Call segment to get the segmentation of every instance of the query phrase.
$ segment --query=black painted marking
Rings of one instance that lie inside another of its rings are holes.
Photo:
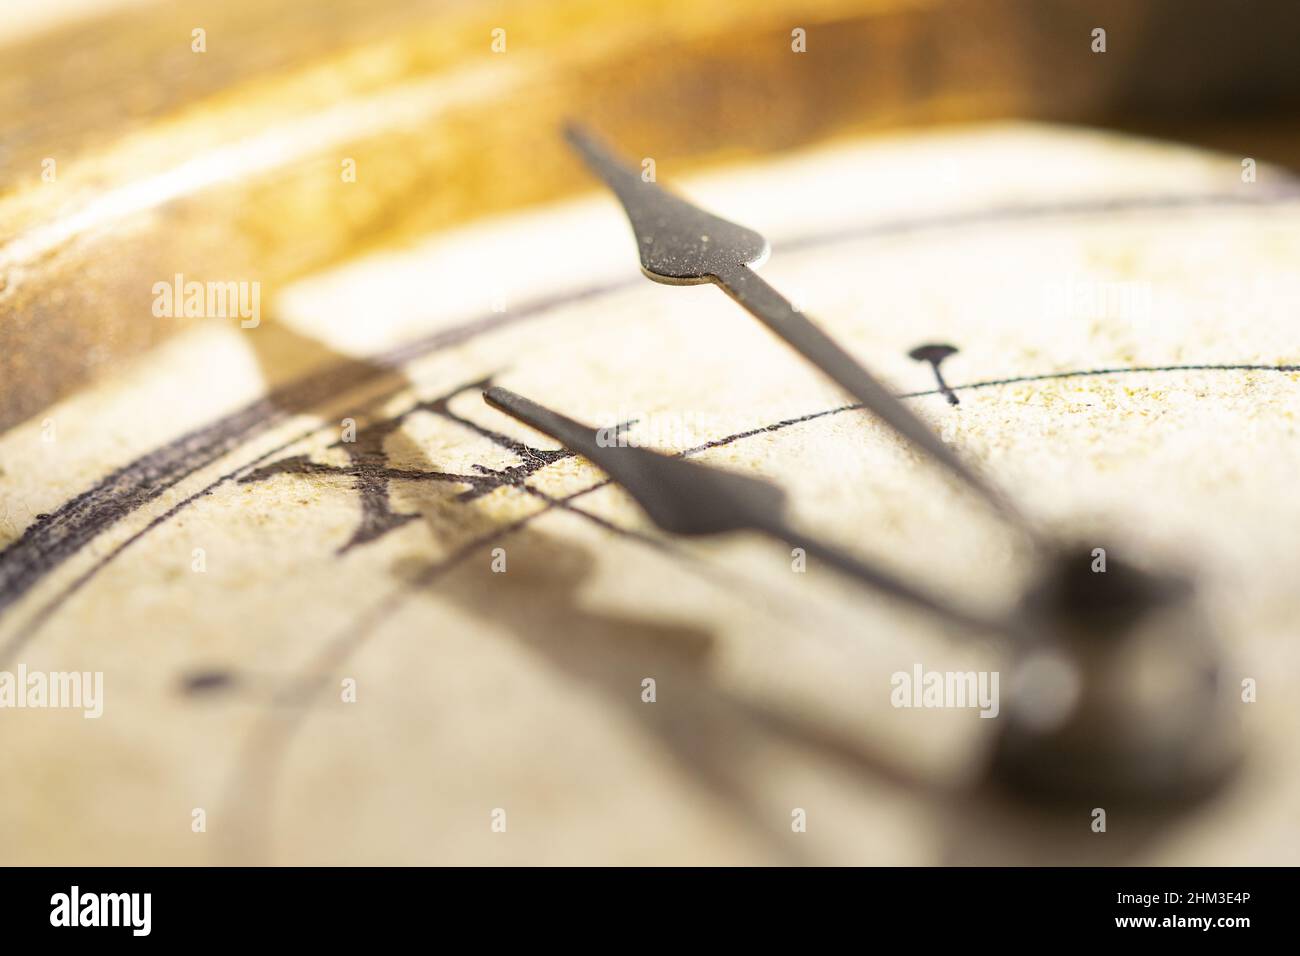
[[[1015,204],[956,212],[848,225],[839,229],[790,237],[779,244],[783,252],[807,250],[863,239],[922,234],[927,232],[1031,222],[1073,217],[1088,218],[1105,218],[1124,213],[1148,211],[1182,211],[1200,208],[1256,208],[1300,201],[1300,179],[1289,177],[1260,190],[1206,194],[1143,195],[1051,203]]]
[[[945,344],[925,344],[912,349],[908,354],[914,360],[927,363],[931,366],[939,390],[947,399],[950,404],[955,405],[959,404],[959,398],[947,384],[943,377],[940,366],[945,359],[959,351],[956,347]]]
[[[371,422],[357,432],[355,442],[339,440],[328,447],[345,449],[351,461],[344,467],[318,463],[303,454],[263,466],[239,478],[241,484],[260,482],[281,475],[340,475],[352,478],[361,503],[361,522],[353,535],[339,550],[340,554],[375,540],[419,517],[417,512],[396,512],[391,509],[390,483],[395,480],[460,484],[466,486],[456,499],[469,502],[506,486],[519,487],[536,471],[554,462],[572,456],[569,451],[538,449],[482,427],[449,411],[449,402],[467,391],[479,391],[490,386],[490,378],[463,384],[436,398],[417,402],[396,416]],[[386,440],[399,431],[409,417],[423,411],[432,413],[475,432],[495,445],[517,454],[522,459],[521,464],[498,470],[476,465],[474,474],[460,474],[429,470],[391,468],[386,447]]]
[[[238,682],[235,676],[231,671],[209,670],[195,672],[184,675],[181,680],[181,690],[188,695],[197,695],[226,690],[234,686]]]
[[[511,313],[493,314],[406,343],[366,362],[356,361],[333,365],[280,388],[226,416],[190,432],[118,469],[44,518],[36,521],[0,553],[0,616],[48,574],[76,554],[103,531],[185,479],[297,413],[318,407],[354,389],[399,375],[399,367],[406,362],[544,314],[558,307],[603,295],[629,283],[601,285],[532,302]],[[13,649],[13,642],[0,652],[0,659]]]

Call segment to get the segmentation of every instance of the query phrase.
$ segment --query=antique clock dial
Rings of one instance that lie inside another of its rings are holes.
[[[187,299],[230,223],[178,230],[168,271],[134,273],[130,252],[157,217],[180,222],[211,182],[102,217],[77,243],[121,236],[123,289],[111,310],[167,325],[167,334],[22,403],[0,436],[0,672],[102,674],[102,717],[17,703],[0,713],[5,863],[1295,863],[1298,770],[1296,612],[1300,383],[1300,189],[1284,169],[1261,162],[1247,180],[1238,153],[1043,121],[994,119],[921,129],[855,129],[776,147],[685,160],[677,143],[706,139],[695,121],[563,125],[550,116],[508,142],[538,143],[537,193],[386,242],[335,247],[344,215],[300,231],[302,269],[279,241],[310,188],[258,222],[279,277],[260,287],[257,312],[216,318],[165,314]],[[81,267],[76,242],[50,264],[31,251],[55,233],[14,214],[25,228],[2,249],[11,304]],[[423,88],[369,90],[357,79],[357,99],[328,107],[373,121],[366,135],[412,137],[436,98]],[[379,199],[364,167],[344,202],[420,207],[436,190]],[[445,95],[508,81],[493,65]],[[542,69],[522,55],[500,70]]]

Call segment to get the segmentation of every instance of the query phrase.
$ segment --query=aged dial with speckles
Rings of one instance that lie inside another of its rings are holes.
[[[433,30],[413,4],[337,5],[369,67],[324,35],[296,32],[273,69],[251,53],[210,77],[197,62],[125,129],[86,122],[51,183],[22,182],[0,196],[5,419],[0,436],[0,854],[5,863],[1294,863],[1300,785],[1295,527],[1300,527],[1300,182],[1268,117],[1229,136],[1110,120],[1102,73],[1012,110],[996,83],[967,103],[951,98],[981,77],[944,52],[945,18],[844,1],[793,50],[787,3],[721,4],[717,21],[665,39],[646,4],[624,10],[625,35],[590,10],[586,45],[546,38],[553,11],[519,3],[507,53],[425,62],[412,54]],[[983,61],[1101,70],[1088,42],[1042,25],[1034,51],[987,46]],[[1178,41],[1116,11],[1116,28],[1179,76]],[[932,50],[931,84],[882,92],[872,69],[900,75],[919,49]],[[469,44],[483,26],[471,9],[448,13],[436,32]],[[1132,98],[1174,111],[1167,89],[1130,78]],[[303,80],[323,69],[348,95],[324,98]],[[0,39],[37,63],[42,33]],[[92,109],[90,86],[66,91],[64,110]],[[647,43],[663,73],[624,66]],[[154,34],[137,33],[130,50],[148,63]],[[26,162],[35,119],[9,152]],[[898,49],[878,39],[881,16],[895,25]],[[757,84],[771,97],[766,111],[745,96]]]

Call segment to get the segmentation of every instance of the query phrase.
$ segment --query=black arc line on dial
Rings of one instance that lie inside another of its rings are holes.
[[[699,536],[741,531],[756,531],[785,542],[890,597],[919,608],[967,631],[1006,633],[1009,623],[984,617],[931,594],[828,543],[796,531],[783,519],[785,492],[766,481],[641,448],[602,441],[600,431],[559,414],[509,390],[494,386],[483,392],[486,403],[549,436],[602,469],[633,498],[660,529],[676,535]]]

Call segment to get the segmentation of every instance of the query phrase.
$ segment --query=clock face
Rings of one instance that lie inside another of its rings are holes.
[[[622,208],[604,191],[500,217],[306,276],[238,320],[201,318],[145,356],[0,436],[0,651],[6,672],[103,674],[98,717],[17,705],[2,716],[0,802],[16,825],[6,840],[8,862],[575,863],[1293,862],[1297,773],[1294,647],[1300,342],[1300,189],[1271,167],[1244,183],[1240,157],[1042,124],[998,122],[948,132],[856,138],[682,178],[662,162],[654,173],[690,200],[771,240],[761,276],[875,375],[955,454],[1082,563],[1071,574],[1181,573],[1193,582],[1195,614],[1165,621],[1161,640],[1106,650],[1102,665],[1063,661],[1053,633],[1027,648],[994,631],[965,631],[883,595],[800,545],[804,535],[990,618],[1018,614],[1051,562],[1016,528],[714,287],[648,283]],[[666,534],[600,467],[482,400],[497,385],[601,430],[614,446],[650,448],[780,486],[792,541],[754,533],[693,537]],[[1193,753],[1223,770],[1217,788],[1189,806],[1131,805],[1082,766],[1107,737],[1132,733],[1152,774],[1183,772],[1189,720],[1205,743],[1238,728],[1240,741]],[[996,771],[1011,719],[1083,734],[1053,771],[1070,784],[1045,802],[1023,776]],[[1192,714],[1183,680],[1188,659],[1214,664]],[[201,808],[217,840],[173,824]],[[182,302],[193,292],[179,276],[155,295]],[[1111,814],[1105,841],[1092,828],[1098,808]]]

